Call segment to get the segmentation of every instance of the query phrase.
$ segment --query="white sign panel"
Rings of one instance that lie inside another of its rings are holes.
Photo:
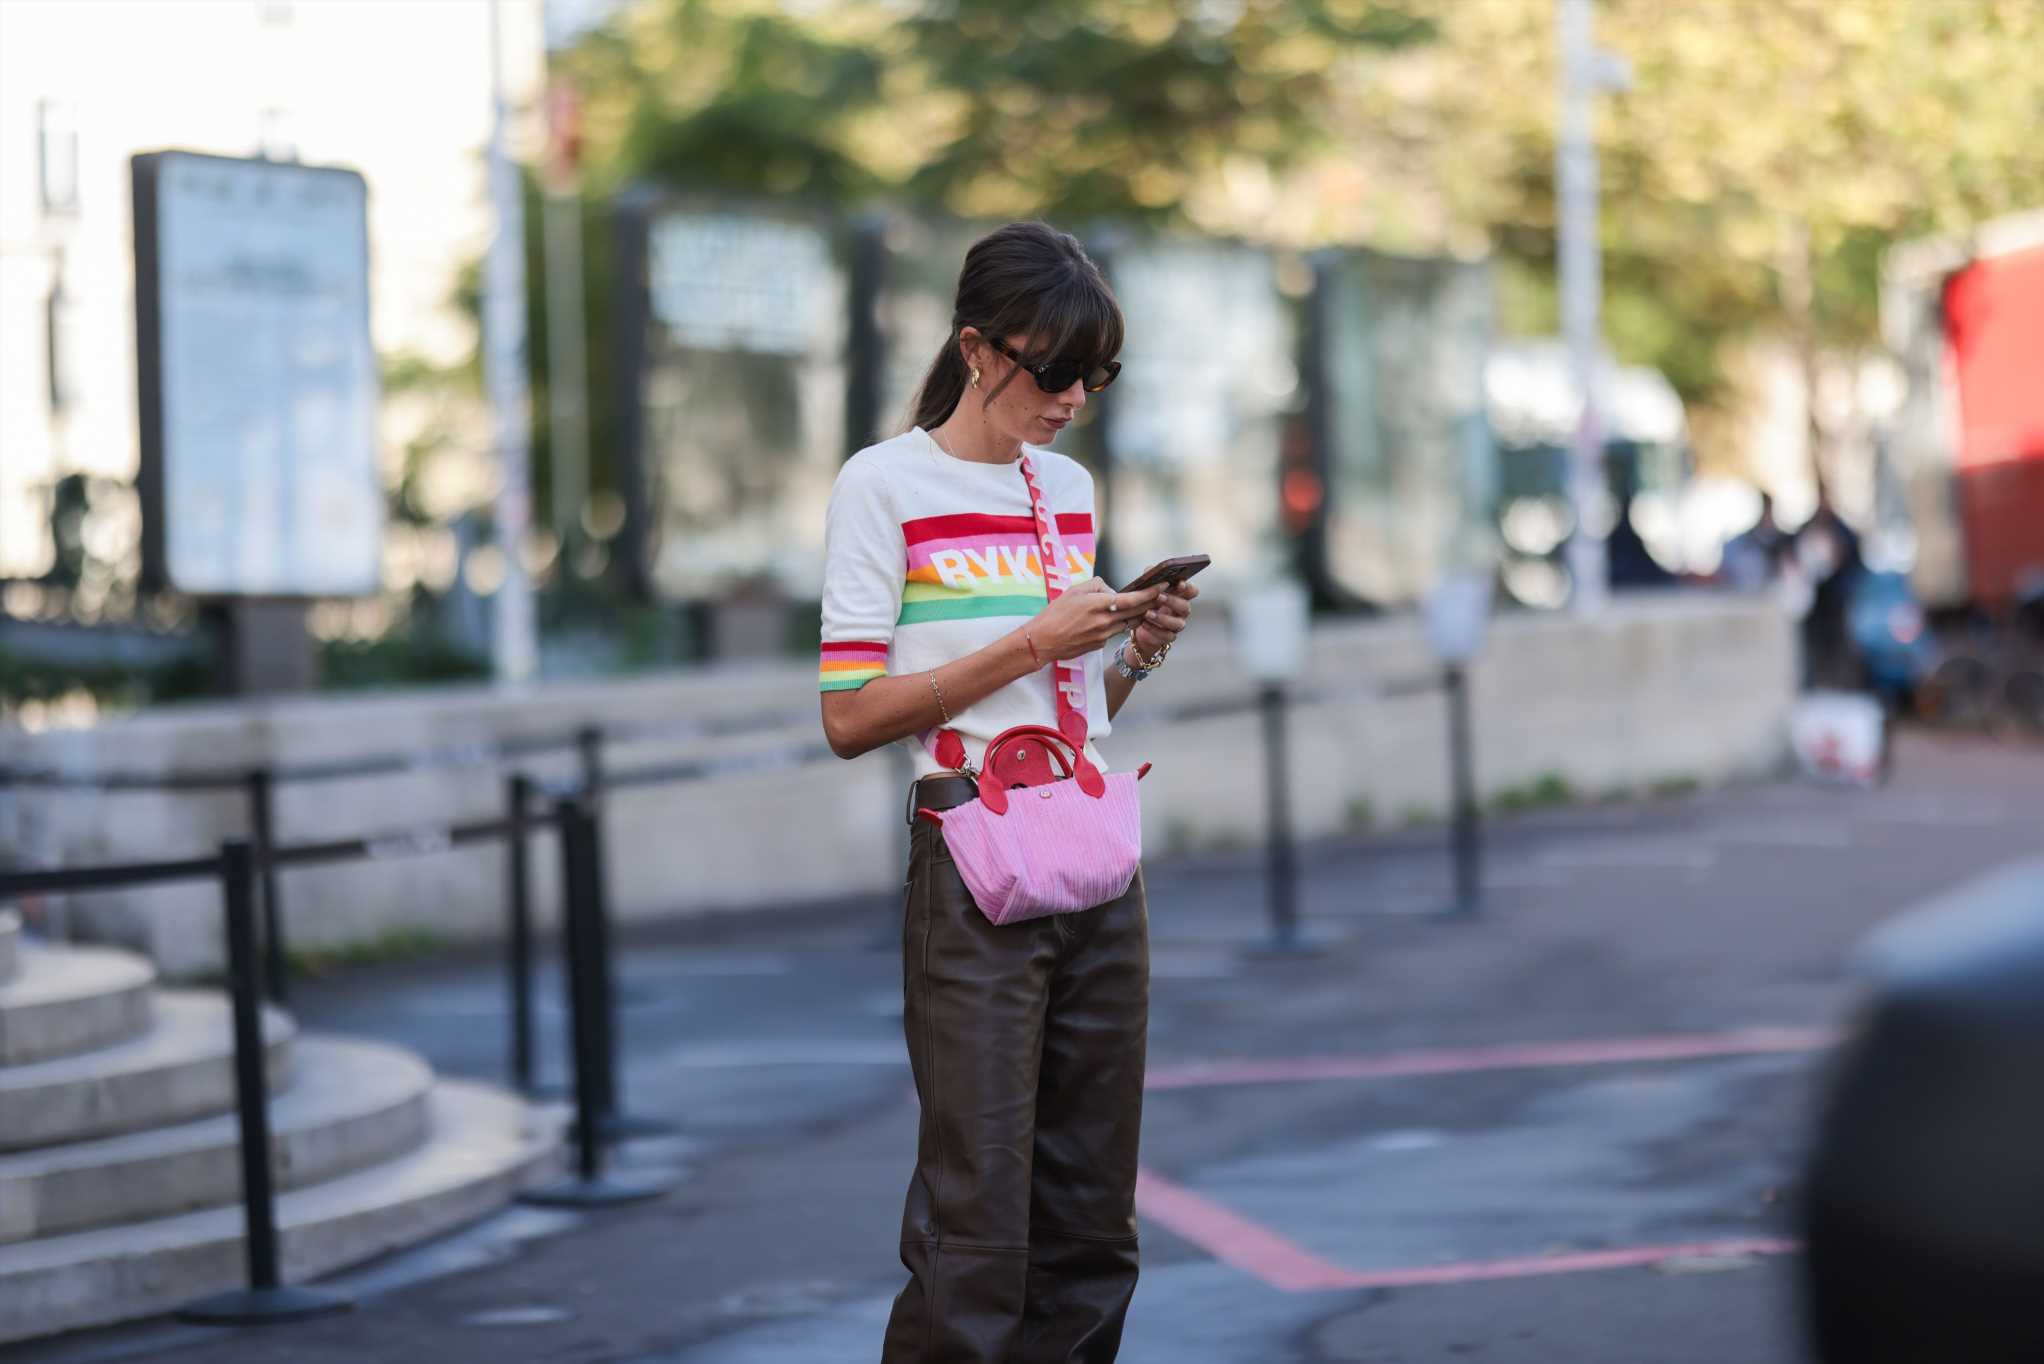
[[[651,311],[680,344],[707,350],[795,356],[807,353],[836,311],[830,243],[816,227],[736,213],[670,212],[655,221],[650,232],[648,272]]]
[[[178,153],[155,155],[154,265],[160,410],[159,480],[163,565],[171,585],[194,595],[345,596],[374,593],[379,586],[384,505],[376,440],[378,377],[369,329],[366,186],[355,172]]]

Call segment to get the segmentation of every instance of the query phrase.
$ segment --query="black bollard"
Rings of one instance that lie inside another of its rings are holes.
[[[1269,684],[1261,690],[1260,699],[1265,738],[1267,815],[1268,899],[1273,945],[1283,949],[1296,943],[1298,935],[1296,856],[1290,809],[1289,757],[1286,730],[1286,700],[1282,687]]]
[[[289,978],[286,941],[277,882],[277,870],[271,858],[274,845],[274,780],[268,767],[250,770],[246,778],[251,835],[261,889],[262,940],[267,968],[267,998],[280,1006],[288,1006]]]
[[[587,816],[591,822],[591,849],[585,873],[589,880],[588,909],[593,1000],[591,1014],[596,1036],[595,1081],[605,1137],[612,1139],[671,1135],[675,1130],[673,1123],[624,1112],[618,1072],[617,1011],[601,818],[604,782],[601,730],[586,726],[576,735],[582,761]]]
[[[175,1315],[187,1321],[215,1324],[266,1324],[338,1312],[354,1305],[348,1296],[328,1291],[281,1284],[272,1173],[265,1049],[261,1029],[262,975],[252,894],[255,860],[249,842],[231,839],[222,849],[228,975],[231,994],[248,1287],[213,1296],[179,1309]]]
[[[523,774],[515,774],[507,779],[507,807],[511,828],[507,843],[508,903],[507,968],[510,1008],[509,1067],[512,1084],[518,1091],[529,1096],[535,1090],[534,1032],[532,1006],[532,929],[529,878],[529,823],[532,780]]]
[[[1271,937],[1243,949],[1250,957],[1302,957],[1316,954],[1319,948],[1302,937],[1299,924],[1296,837],[1291,811],[1288,738],[1286,723],[1289,700],[1281,684],[1267,683],[1258,692],[1265,752],[1266,832],[1266,888]]]
[[[1481,909],[1481,866],[1480,813],[1477,799],[1467,673],[1462,664],[1450,664],[1444,671],[1444,685],[1449,713],[1451,779],[1453,810],[1451,831],[1454,897],[1447,911],[1448,917],[1475,917]]]
[[[590,863],[594,851],[593,822],[584,806],[568,799],[557,803],[562,849],[562,875],[566,896],[563,936],[568,972],[576,1118],[574,1126],[575,1173],[565,1181],[521,1193],[520,1201],[539,1206],[596,1207],[640,1201],[662,1193],[668,1183],[643,1176],[609,1174],[604,1167],[605,1126],[599,1100],[600,1038],[595,1023],[599,1002],[596,997],[594,962],[596,945],[590,931],[592,919]]]

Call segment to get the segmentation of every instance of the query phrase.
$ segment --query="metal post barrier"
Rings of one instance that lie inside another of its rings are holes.
[[[1466,669],[1458,663],[1445,668],[1444,685],[1449,712],[1451,777],[1453,806],[1452,845],[1454,899],[1446,912],[1448,917],[1475,917],[1481,909],[1481,867],[1480,820],[1474,776],[1470,710]]]
[[[673,1122],[629,1113],[624,1107],[619,1077],[618,1038],[614,961],[612,951],[600,798],[590,794],[585,809],[587,850],[583,870],[585,885],[583,893],[588,939],[592,1029],[597,1040],[594,1058],[604,1136],[612,1140],[670,1135],[677,1131]]]
[[[267,989],[266,997],[280,1006],[288,1006],[289,978],[286,943],[277,884],[277,869],[271,857],[274,847],[274,780],[270,768],[262,767],[248,771],[246,779],[251,835],[261,889],[262,939],[266,965]]]
[[[261,1025],[262,976],[252,895],[255,860],[250,842],[232,839],[221,847],[229,982],[231,992],[248,1287],[209,1297],[177,1310],[183,1320],[217,1324],[263,1324],[332,1313],[352,1307],[352,1298],[329,1291],[281,1284],[272,1175],[265,1049]]]
[[[1281,954],[1302,951],[1298,927],[1295,837],[1291,815],[1289,761],[1286,727],[1287,698],[1282,684],[1272,683],[1259,688],[1259,705],[1262,714],[1266,763],[1267,833],[1267,892],[1272,934],[1267,950]]]
[[[507,840],[508,901],[507,966],[510,1007],[509,1028],[509,1068],[513,1086],[522,1093],[530,1096],[535,1090],[534,1034],[532,1003],[532,930],[529,877],[529,828],[527,820],[531,802],[532,779],[520,772],[507,779],[507,809],[511,827]]]
[[[589,930],[594,921],[593,880],[589,873],[595,851],[594,822],[586,807],[571,799],[557,801],[562,852],[562,877],[566,898],[562,929],[569,987],[574,1076],[576,1164],[574,1174],[562,1182],[521,1193],[520,1201],[539,1206],[596,1207],[639,1201],[658,1195],[667,1183],[637,1174],[628,1176],[606,1173],[604,1160],[605,1126],[599,1100],[600,1038],[594,1024],[599,1010],[596,995],[596,944]]]
[[[604,735],[600,728],[588,725],[577,732],[587,814],[591,824],[591,850],[586,874],[589,879],[588,904],[593,999],[592,1022],[598,1040],[596,1077],[599,1107],[605,1135],[611,1139],[671,1135],[675,1125],[661,1120],[626,1113],[623,1107],[618,1076],[616,1002],[601,817],[607,783],[602,754]]]

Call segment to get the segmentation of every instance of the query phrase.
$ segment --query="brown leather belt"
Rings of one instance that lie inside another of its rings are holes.
[[[972,779],[951,773],[937,773],[920,778],[911,784],[906,810],[906,822],[913,826],[918,808],[928,808],[940,811],[966,803],[978,797],[977,783]]]

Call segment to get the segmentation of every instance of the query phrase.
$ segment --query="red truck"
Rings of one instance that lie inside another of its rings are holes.
[[[1931,608],[1971,607],[2000,622],[2020,614],[2033,623],[2044,614],[2044,211],[1994,222],[1963,241],[1944,239],[1911,244],[1892,253],[1884,273],[1883,327],[1907,374],[1907,396],[1890,436],[1888,454],[1917,539],[1916,589]]]

